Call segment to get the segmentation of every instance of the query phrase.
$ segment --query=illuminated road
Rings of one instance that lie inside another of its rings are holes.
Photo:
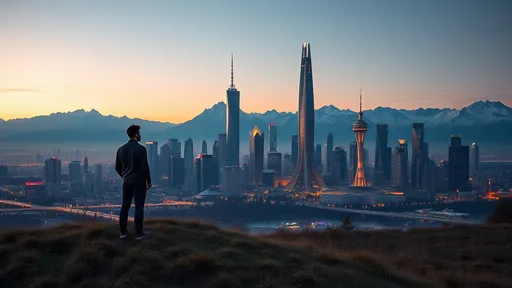
[[[332,207],[314,203],[307,203],[303,202],[302,204],[305,206],[314,208],[330,210],[345,212],[349,213],[360,214],[389,217],[398,218],[411,219],[424,220],[438,222],[452,224],[479,224],[479,222],[470,220],[458,219],[451,219],[431,217],[407,213],[389,212],[375,211],[336,207]]]

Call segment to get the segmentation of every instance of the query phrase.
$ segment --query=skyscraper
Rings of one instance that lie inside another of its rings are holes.
[[[94,193],[96,194],[100,194],[102,189],[103,176],[102,171],[102,165],[100,164],[95,164],[94,167]]]
[[[226,118],[226,165],[232,165],[239,166],[239,149],[240,127],[240,93],[235,87],[234,81],[233,64],[233,55],[231,55],[231,82],[230,86],[227,90]]]
[[[391,149],[388,145],[388,124],[377,124],[377,133],[375,153],[374,184],[384,184],[385,182],[390,180],[391,160]]]
[[[276,152],[277,150],[277,127],[276,123],[270,123],[269,126],[269,152]]]
[[[422,189],[424,184],[423,177],[425,173],[425,159],[424,127],[424,123],[413,123],[412,134],[412,148],[411,171],[411,176],[410,174],[411,182],[411,187],[415,189]]]
[[[470,175],[474,175],[478,173],[479,167],[479,147],[477,143],[472,143],[472,144],[470,147],[470,155],[469,153],[470,161]]]
[[[184,184],[185,177],[184,158],[177,156],[170,157],[169,177],[168,182],[169,180],[169,188],[172,189],[177,189],[181,190]]]
[[[304,43],[302,47],[301,64],[299,90],[299,105],[298,109],[299,119],[298,123],[299,131],[299,147],[297,165],[290,181],[287,187],[289,191],[301,186],[303,191],[308,192],[313,190],[314,185],[321,190],[324,186],[323,180],[315,167],[314,154],[314,128],[315,124],[314,105],[314,95],[310,43]]]
[[[69,183],[76,182],[82,183],[83,176],[82,175],[81,169],[81,165],[80,161],[73,160],[75,161],[71,161],[68,165],[69,169]]]
[[[349,182],[353,182],[354,178],[355,178],[355,174],[357,170],[357,165],[358,161],[357,154],[357,143],[355,142],[350,142],[349,147]]]
[[[89,172],[88,167],[89,166],[88,163],[88,158],[86,155],[84,158],[84,162],[83,167],[84,173],[88,173]]]
[[[461,139],[461,135],[451,135],[451,144],[449,148],[449,190],[458,192],[466,190],[468,188],[469,170],[469,146],[462,146]]]
[[[291,146],[291,161],[294,167],[295,168],[297,164],[298,156],[299,142],[298,141],[298,135],[292,135]]]
[[[46,189],[48,193],[54,195],[59,193],[61,188],[61,161],[55,157],[51,157],[45,161],[45,174],[44,180]]]
[[[213,186],[218,185],[219,173],[217,163],[215,158],[212,155],[198,154],[194,160],[195,192],[199,193]]]
[[[332,154],[333,156],[333,174],[336,183],[338,183],[347,182],[348,178],[346,177],[348,176],[347,171],[348,173],[347,164],[347,154],[345,150],[341,147],[339,146],[335,148],[334,149]]]
[[[315,147],[315,154],[314,158],[316,167],[321,174],[323,166],[322,165],[323,161],[322,156],[322,146],[321,144],[317,144]]]
[[[409,184],[408,161],[408,149],[406,140],[402,139],[398,140],[399,146],[394,149],[392,156],[392,169],[391,182],[395,185],[400,187],[404,189],[408,188]]]
[[[324,145],[323,170],[323,174],[328,174],[328,175],[332,174],[333,166],[333,134],[329,133],[327,137],[326,141]]]
[[[254,184],[262,184],[262,177],[264,158],[264,137],[263,133],[258,126],[255,126],[250,133],[250,140],[249,138],[250,146],[250,162],[249,160],[250,165],[251,183]]]
[[[145,143],[147,152],[148,159],[148,163],[150,170],[151,177],[157,179],[160,175],[158,169],[159,165],[158,146],[158,142],[154,141],[148,141]]]
[[[201,152],[202,150],[201,154],[208,154],[207,144],[206,140],[203,140],[202,143],[202,148]]]
[[[179,139],[169,139],[169,140],[166,144],[162,145],[160,153],[160,159],[159,163],[160,169],[160,174],[164,177],[168,177],[169,175],[169,169],[170,157],[175,156],[181,157],[181,143],[177,140]]]
[[[184,187],[185,191],[189,192],[194,191],[194,185],[195,181],[194,174],[194,161],[193,142],[191,138],[190,138],[185,141],[184,146],[184,156],[185,178],[185,183]]]
[[[364,172],[365,162],[364,164],[365,155],[364,146],[364,142],[365,134],[368,128],[367,123],[363,120],[362,101],[362,91],[360,97],[360,110],[358,116],[358,120],[354,122],[353,126],[353,130],[355,134],[357,147],[357,167],[354,179],[352,185],[356,187],[361,187],[368,186],[368,183],[366,181]]]
[[[282,174],[282,155],[280,152],[274,151],[276,152],[269,152],[267,155],[267,169],[269,170],[273,170],[276,177],[280,177]]]

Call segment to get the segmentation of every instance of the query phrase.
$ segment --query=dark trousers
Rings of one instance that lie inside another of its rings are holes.
[[[144,207],[146,196],[146,183],[123,183],[123,195],[122,206],[120,212],[120,217],[119,221],[120,225],[120,232],[125,235],[127,232],[128,212],[130,208],[132,201],[132,197],[135,201],[135,215],[134,220],[135,224],[136,234],[142,234],[143,230]]]

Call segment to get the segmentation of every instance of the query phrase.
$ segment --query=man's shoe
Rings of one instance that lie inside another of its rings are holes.
[[[152,234],[148,232],[142,232],[141,234],[137,234],[135,240],[142,240],[147,239],[152,237]]]
[[[119,237],[121,239],[126,239],[128,235],[126,234],[121,233]]]

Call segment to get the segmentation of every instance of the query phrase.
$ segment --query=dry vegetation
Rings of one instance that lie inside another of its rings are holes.
[[[365,254],[370,255],[385,265],[408,275],[415,275],[434,282],[436,287],[512,287],[512,225],[484,225],[480,226],[410,230],[406,234],[399,231],[383,231],[349,232],[333,230],[322,233],[302,233],[298,236],[287,233],[278,233],[274,235],[266,236],[276,242],[289,243],[298,243],[302,245],[316,247],[334,253],[347,253],[351,255]]]
[[[119,240],[116,226],[109,224],[88,224],[66,225],[50,229],[14,231],[0,233],[0,287],[237,287],[492,287],[505,287],[505,283],[512,283],[512,271],[511,230],[503,226],[492,227],[460,228],[453,230],[423,230],[402,234],[398,232],[355,232],[329,231],[325,233],[278,234],[271,236],[253,237],[193,222],[180,222],[169,220],[153,220],[148,222],[147,227],[156,234],[153,238],[139,242],[132,239]]]

